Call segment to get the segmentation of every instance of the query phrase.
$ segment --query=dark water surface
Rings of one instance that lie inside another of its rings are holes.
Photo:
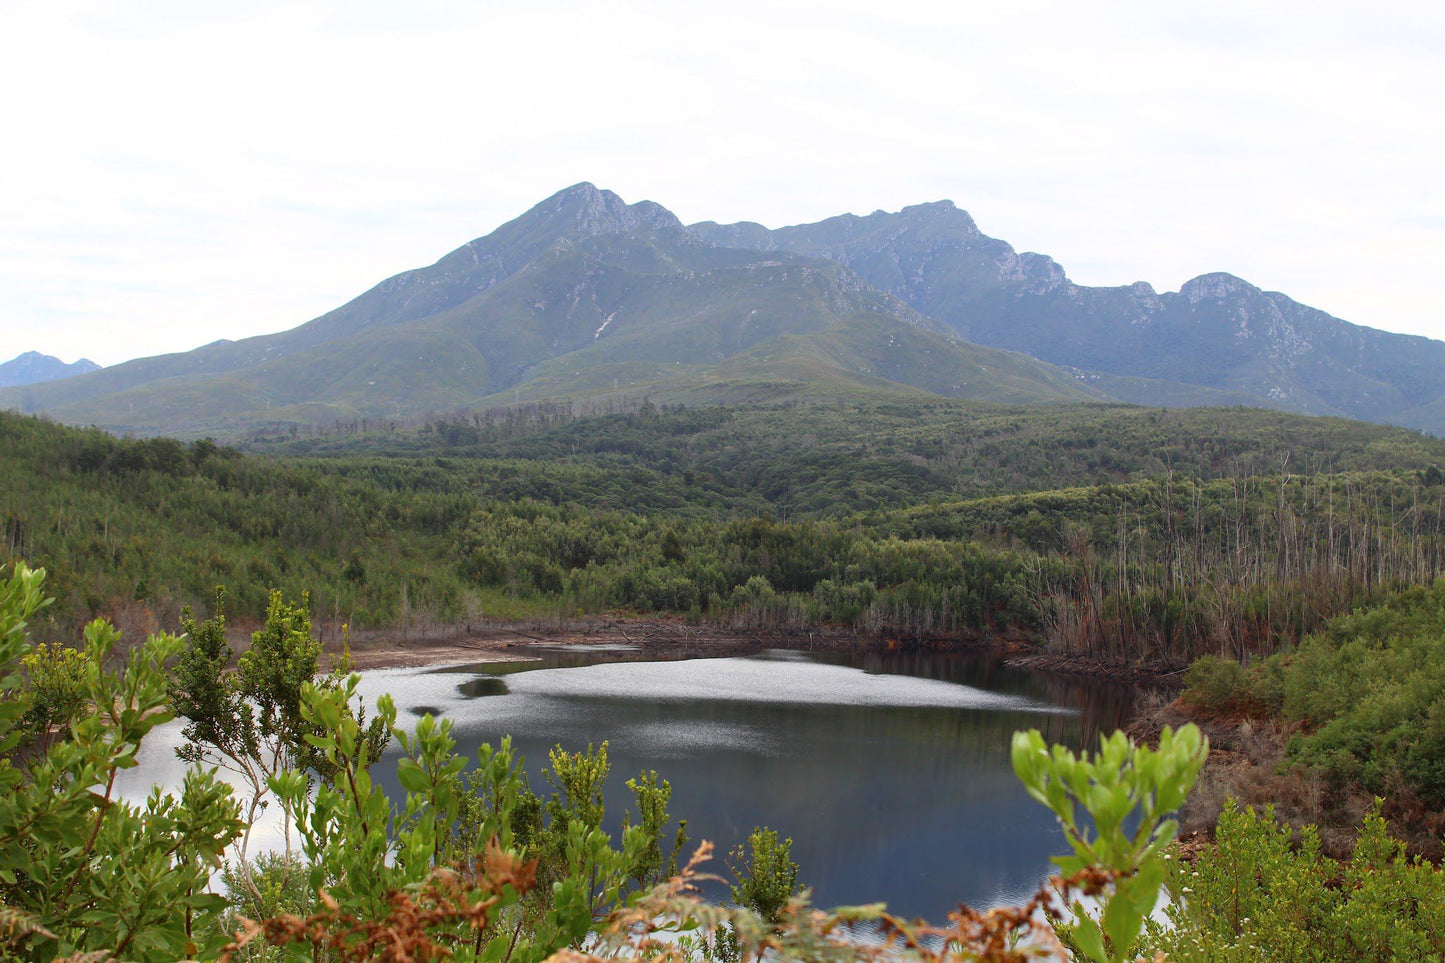
[[[624,782],[641,770],[654,769],[673,784],[672,814],[688,820],[689,836],[714,842],[720,856],[761,824],[793,839],[793,853],[820,906],[885,900],[894,912],[939,920],[961,900],[978,906],[1026,898],[1048,872],[1048,859],[1065,845],[1051,814],[1024,794],[1009,766],[1009,739],[1017,728],[1039,728],[1049,740],[1078,748],[1120,725],[1132,698],[1127,688],[1022,672],[973,654],[895,653],[828,654],[777,652],[745,657],[640,662],[635,653],[544,650],[536,661],[431,669],[383,670],[364,675],[368,696],[390,691],[401,714],[439,713],[453,720],[459,751],[475,756],[476,745],[510,735],[528,762],[534,789],[545,789],[537,774],[553,744],[575,751],[608,739],[612,770],[607,797],[608,817],[614,828],[631,801]],[[374,770],[393,793],[395,768],[391,756]]]

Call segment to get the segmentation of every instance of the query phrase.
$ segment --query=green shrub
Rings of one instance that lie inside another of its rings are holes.
[[[1342,867],[1321,855],[1318,831],[1306,826],[1297,844],[1290,829],[1277,823],[1271,806],[1260,813],[1251,808],[1241,810],[1231,801],[1220,815],[1215,846],[1202,852],[1192,864],[1176,863],[1168,884],[1172,900],[1168,913],[1169,927],[1154,926],[1145,942],[1148,950],[1164,952],[1172,962],[1211,963],[1268,959],[1280,963],[1315,963],[1319,961],[1415,961],[1445,957],[1445,873],[1427,862],[1405,858],[1403,844],[1391,838],[1378,809],[1367,816],[1352,859]]]
[[[97,619],[85,628],[83,649],[62,658],[74,671],[65,672],[66,701],[93,707],[93,711],[75,714],[59,737],[22,765],[0,762],[0,901],[4,914],[4,950],[21,958],[41,961],[96,952],[95,958],[170,961],[218,951],[220,944],[198,945],[201,928],[194,924],[224,907],[225,899],[207,891],[211,871],[244,828],[230,789],[211,772],[187,773],[179,798],[156,791],[139,807],[114,798],[116,772],[133,766],[145,735],[172,716],[167,704],[165,665],[179,653],[183,640],[171,635],[153,636],[133,649],[118,672],[105,667],[121,636],[111,625]],[[33,701],[15,696],[22,683],[16,669],[30,659],[42,676],[55,653],[38,654],[31,646],[26,626],[47,602],[42,593],[45,572],[17,563],[8,579],[0,579],[0,757],[8,757],[30,736],[21,720]]]
[[[799,866],[791,857],[792,838],[780,839],[776,831],[759,827],[750,834],[746,843],[736,846],[730,855],[735,883],[730,887],[733,902],[752,910],[764,919],[775,923],[790,899],[798,893]]]
[[[1322,768],[1341,778],[1358,781],[1370,790],[1381,791],[1405,785],[1435,805],[1445,802],[1445,579],[1432,586],[1409,589],[1386,603],[1333,621],[1326,630],[1304,640],[1297,652],[1271,659],[1270,670],[1279,672],[1283,714],[1306,725],[1308,731],[1292,740],[1289,753],[1296,762]]]
[[[20,659],[27,680],[20,696],[29,703],[20,725],[27,736],[48,743],[53,729],[68,727],[82,709],[90,695],[88,660],[84,652],[57,644],[41,643]]]
[[[1213,714],[1223,714],[1237,710],[1251,698],[1250,676],[1247,670],[1238,662],[1212,655],[1205,655],[1194,661],[1186,673],[1182,699],[1202,711]]]

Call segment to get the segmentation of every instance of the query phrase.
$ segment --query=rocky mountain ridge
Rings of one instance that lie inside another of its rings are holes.
[[[1240,401],[1312,414],[1340,415],[1440,431],[1445,425],[1437,413],[1445,396],[1445,343],[1361,327],[1224,273],[1206,273],[1185,283],[1177,293],[1159,293],[1144,282],[1114,288],[1074,285],[1061,266],[1047,256],[1023,252],[982,233],[968,213],[945,201],[860,217],[848,215],[771,231],[755,223],[691,225],[703,240],[771,251],[789,251],[835,260],[973,342],[1017,351],[1076,371],[1081,380],[1124,400],[1150,404],[1197,404],[1201,390]]]
[[[1061,370],[1021,356],[973,345],[835,261],[782,251],[758,252],[708,243],[655,202],[625,203],[613,193],[583,183],[558,193],[484,237],[465,244],[428,267],[395,274],[336,310],[285,332],[127,363],[66,384],[0,391],[0,404],[120,430],[194,433],[243,424],[347,421],[545,398],[633,395],[698,403],[855,392],[947,395],[1027,401],[1079,401],[1103,397]]]
[[[874,393],[1042,402],[1119,400],[1154,405],[1244,404],[1389,422],[1445,433],[1445,343],[1356,326],[1225,273],[1205,274],[1163,294],[1143,282],[1114,288],[1076,285],[1057,261],[985,235],[967,212],[943,201],[771,230],[752,222],[684,224],[651,200],[629,203],[586,182],[566,189],[428,266],[393,275],[339,308],[289,331],[124,364],[60,382],[0,389],[0,405],[120,430],[200,432],[226,425],[331,422],[551,398],[602,398],[625,393],[693,404]]]

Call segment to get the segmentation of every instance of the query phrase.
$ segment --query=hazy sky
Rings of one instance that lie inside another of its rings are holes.
[[[946,198],[971,212],[985,233],[1054,257],[1082,284],[1150,282],[1163,291],[1206,271],[1225,270],[1354,322],[1445,339],[1445,4],[1211,1],[1202,3],[749,2],[196,3],[7,1],[0,9],[0,361],[27,349],[106,363],[289,328],[339,305],[390,274],[428,263],[578,180],[667,205],[685,221],[750,219],[777,226]]]

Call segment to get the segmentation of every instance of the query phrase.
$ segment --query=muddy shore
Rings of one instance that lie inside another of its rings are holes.
[[[597,617],[563,621],[488,623],[439,627],[424,631],[375,631],[351,634],[352,667],[361,670],[527,659],[527,649],[536,646],[627,646],[654,658],[670,659],[755,653],[766,649],[833,650],[896,650],[971,651],[998,655],[1006,665],[1035,671],[1096,678],[1151,687],[1176,688],[1182,680],[1182,672],[1156,666],[1101,662],[1085,658],[1045,653],[1023,640],[948,636],[908,639],[875,636],[826,626],[796,630],[756,629],[672,620]],[[328,645],[328,656],[334,658],[340,650]]]
[[[1169,691],[1182,689],[1185,670],[1148,664],[1109,662],[1078,656],[1066,656],[1030,650],[1005,656],[1004,663],[1013,667],[1045,672],[1102,679]]]
[[[663,659],[750,653],[772,648],[820,650],[899,647],[899,642],[826,629],[794,632],[745,630],[722,626],[662,620],[601,618],[557,624],[525,623],[456,626],[424,633],[378,632],[352,635],[350,648],[352,663],[357,670],[524,659],[532,646],[627,646]],[[340,652],[328,645],[328,656],[334,658]]]

